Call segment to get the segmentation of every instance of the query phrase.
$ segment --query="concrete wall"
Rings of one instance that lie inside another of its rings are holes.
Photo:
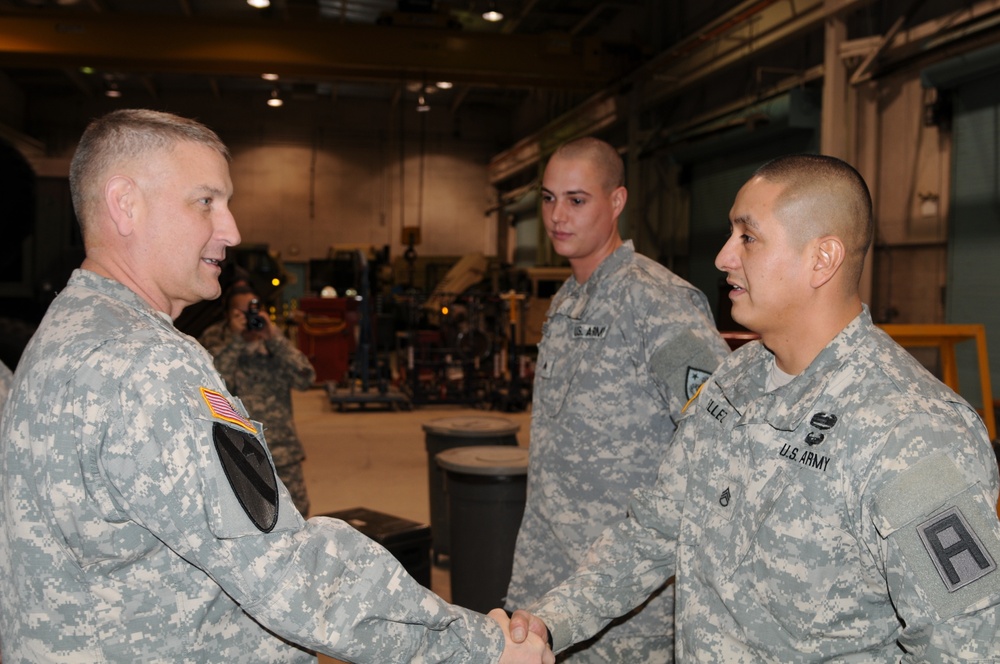
[[[218,132],[233,154],[231,169],[236,194],[231,204],[246,243],[266,243],[288,261],[325,257],[331,245],[390,245],[392,257],[402,254],[401,226],[421,226],[422,243],[416,248],[419,255],[461,255],[473,252],[496,253],[496,215],[486,215],[496,196],[486,179],[486,161],[506,143],[507,123],[502,112],[471,107],[452,112],[440,106],[423,115],[385,100],[330,99],[290,100],[279,110],[265,107],[262,99],[216,98],[209,94],[162,100],[149,99],[108,101],[100,98],[83,103],[55,98],[33,101],[23,124],[12,129],[45,142],[45,157],[29,157],[37,171],[49,176],[65,175],[75,143],[89,119],[119,107],[133,106],[162,109],[199,119]]]

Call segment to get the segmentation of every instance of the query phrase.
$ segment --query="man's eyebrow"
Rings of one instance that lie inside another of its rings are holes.
[[[586,190],[571,190],[564,192],[564,195],[569,196],[591,196],[592,194]],[[543,193],[555,195],[553,191],[542,185],[540,188]]]
[[[739,224],[751,230],[759,231],[759,226],[755,220],[751,217],[744,215],[735,217],[732,221],[733,225]]]

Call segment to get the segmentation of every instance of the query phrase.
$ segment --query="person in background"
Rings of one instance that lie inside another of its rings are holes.
[[[162,112],[124,109],[94,120],[83,133],[70,167],[70,186],[87,258],[50,306],[21,360],[0,431],[0,631],[5,662],[315,662],[314,651],[352,662],[553,662],[552,653],[538,636],[521,645],[510,642],[507,616],[499,608],[487,616],[450,605],[412,579],[390,553],[342,521],[319,517],[305,521],[275,474],[262,427],[229,392],[206,349],[174,327],[174,320],[188,304],[220,296],[219,273],[227,249],[241,241],[229,204],[233,191],[226,148],[215,133],[199,123]]]
[[[288,490],[299,512],[308,517],[310,505],[302,468],[305,452],[294,427],[291,390],[307,390],[312,386],[316,374],[307,357],[289,342],[261,307],[259,296],[248,285],[236,284],[225,296],[225,319],[208,327],[199,338],[200,343],[212,354],[216,368],[224,379],[231,394],[239,398],[250,415],[265,424],[268,445],[279,478]]]
[[[685,411],[654,485],[634,492],[629,519],[607,530],[590,550],[584,565],[569,579],[511,621],[513,637],[550,632],[557,652],[594,634],[612,619],[638,605],[668,577],[677,574],[677,660],[705,662],[994,662],[1000,649],[1000,522],[997,518],[998,470],[985,427],[976,412],[875,325],[859,294],[860,277],[873,230],[871,198],[863,178],[845,162],[828,156],[794,154],[763,165],[738,192],[729,216],[731,234],[715,261],[728,278],[733,319],[762,336],[726,359]]]
[[[625,518],[630,491],[655,480],[657,468],[684,405],[729,351],[717,330],[705,295],[661,265],[635,252],[631,241],[623,241],[617,224],[627,200],[622,159],[611,145],[592,137],[565,143],[552,156],[545,169],[541,189],[543,223],[556,253],[567,258],[573,272],[552,300],[544,325],[534,383],[527,501],[518,536],[506,605],[509,610],[527,606],[568,576],[582,563],[588,546],[605,527]],[[565,662],[672,662],[672,626],[673,588],[668,585],[644,606],[559,658]]]

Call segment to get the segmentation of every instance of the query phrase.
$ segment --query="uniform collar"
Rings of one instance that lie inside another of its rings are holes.
[[[115,280],[104,277],[93,272],[82,268],[77,268],[72,273],[69,284],[77,284],[85,288],[91,289],[106,295],[143,314],[153,317],[174,328],[173,320],[168,314],[156,310],[136,293],[123,284]]]
[[[611,254],[605,258],[583,284],[579,284],[572,275],[560,292],[561,297],[555,308],[555,313],[565,315],[573,319],[579,319],[584,315],[591,296],[599,290],[603,291],[605,282],[622,266],[634,258],[634,246],[632,240],[626,240]]]
[[[722,373],[716,381],[728,401],[741,416],[744,423],[765,421],[779,430],[793,431],[804,418],[812,412],[820,398],[830,391],[831,384],[841,368],[857,352],[864,339],[870,335],[874,327],[867,304],[861,313],[846,326],[820,353],[806,369],[788,384],[769,393],[763,391],[771,360],[770,351],[757,341],[743,353],[736,353],[741,358],[736,371]]]

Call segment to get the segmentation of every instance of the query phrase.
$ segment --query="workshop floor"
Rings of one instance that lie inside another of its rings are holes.
[[[315,389],[305,392],[292,392],[296,426],[308,454],[303,468],[314,515],[358,507],[362,507],[426,524],[430,524],[430,512],[424,423],[439,418],[463,416],[501,417],[521,426],[517,436],[519,445],[528,446],[531,412],[505,413],[450,406],[425,406],[398,412],[376,409],[339,411],[331,407],[325,390]],[[449,570],[434,566],[431,575],[432,589],[443,598],[450,599]],[[318,664],[327,664],[338,661],[321,655]]]

